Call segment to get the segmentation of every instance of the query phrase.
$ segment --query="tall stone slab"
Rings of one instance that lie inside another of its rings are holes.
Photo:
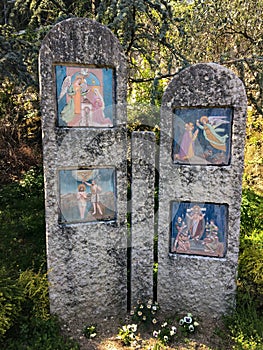
[[[131,306],[136,307],[138,301],[145,302],[153,298],[153,277],[154,255],[154,231],[155,227],[154,208],[155,176],[155,133],[139,131],[132,133],[132,173],[131,192],[132,196],[131,217],[131,295]]]
[[[158,252],[158,300],[162,309],[166,314],[173,315],[179,312],[192,312],[196,315],[216,318],[227,312],[235,303],[236,279],[239,245],[241,190],[247,100],[243,84],[231,71],[217,64],[209,63],[190,66],[176,75],[169,85],[162,99],[161,124],[160,161]]]
[[[51,312],[58,315],[61,319],[80,325],[114,315],[125,316],[127,304],[127,228],[126,222],[127,210],[126,159],[126,113],[125,109],[126,89],[126,58],[118,41],[107,27],[88,19],[73,18],[63,21],[54,26],[44,39],[41,47],[39,59],[42,115],[46,221],[47,253]]]

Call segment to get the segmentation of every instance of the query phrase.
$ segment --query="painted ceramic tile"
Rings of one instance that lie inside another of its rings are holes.
[[[192,255],[198,255],[214,257],[224,257],[226,250],[227,216],[227,205],[222,204],[179,202],[173,202],[171,208],[172,217],[171,226],[171,244],[170,249],[171,253],[176,253]]]
[[[114,220],[116,216],[115,200],[116,196],[115,179],[115,170],[112,168],[87,168],[89,169],[59,170],[60,207],[60,214],[59,223],[91,222],[99,220],[105,221],[108,220]]]
[[[75,127],[113,127],[113,70],[109,68],[89,68],[73,67],[60,65],[55,67],[56,77],[57,100],[58,122],[58,126]]]
[[[212,165],[227,165],[230,163],[231,143],[232,109],[228,108],[198,108],[194,109],[178,109],[174,111],[173,132],[173,145],[172,156],[174,163],[185,164]]]

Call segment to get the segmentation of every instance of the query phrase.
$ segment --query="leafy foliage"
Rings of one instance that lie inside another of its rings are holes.
[[[6,269],[3,266],[0,270],[0,340],[2,339],[6,332],[13,324],[16,318],[21,310],[21,303],[23,299],[23,295],[21,290],[18,285],[16,280],[12,279],[9,275]]]
[[[45,240],[43,194],[43,176],[39,169],[33,168],[21,179],[20,183],[14,183],[3,187],[0,191],[0,225],[1,229],[0,252],[1,267],[0,272],[0,348],[8,350],[38,349],[45,350],[49,349],[78,350],[78,345],[74,342],[63,337],[60,333],[60,327],[58,321],[49,314],[48,286],[45,262]]]
[[[92,339],[93,338],[97,335],[96,326],[94,325],[87,325],[86,327],[85,325],[83,332],[84,336],[88,339]]]
[[[235,1],[223,0],[216,1],[208,0],[195,0],[192,5],[191,20],[185,25],[185,33],[186,41],[185,50],[191,53],[191,62],[217,62],[233,70],[241,79],[246,87],[249,104],[254,107],[258,114],[262,114],[263,89],[262,72],[262,65],[263,59],[262,55],[263,39],[262,41],[263,29],[260,25],[263,11],[263,4],[262,0],[252,2],[249,0],[233,0]]]
[[[263,306],[262,300],[263,296],[263,232],[262,228],[263,210],[263,202],[262,197],[249,190],[244,190],[243,195],[241,215],[241,231],[240,244],[239,267],[239,288],[243,293],[238,298],[244,297],[246,303],[248,293],[250,298],[256,302],[259,309]]]
[[[137,343],[136,339],[137,325],[135,324],[129,324],[121,327],[118,332],[117,339],[121,340],[121,341],[125,346],[129,346],[134,345],[135,347]]]
[[[156,301],[148,300],[148,302],[146,303],[139,301],[138,300],[137,304],[130,313],[134,322],[139,325],[143,324],[148,325],[152,323],[153,324],[157,323],[156,316],[156,315],[159,309],[159,305]]]
[[[19,270],[25,271],[28,268],[34,268],[37,272],[45,260],[45,234],[44,211],[43,188],[43,176],[39,169],[34,169],[24,176],[20,184],[11,184],[0,189],[0,222],[1,230],[0,253],[1,264],[16,275]],[[10,262],[10,256],[14,257]],[[29,181],[29,176],[32,179]]]
[[[226,317],[226,323],[230,332],[230,334],[235,344],[233,349],[238,350],[248,349],[251,350],[258,350],[262,349],[263,343],[263,315],[258,312],[253,302],[248,296],[247,302],[242,301],[242,302],[238,304],[238,308],[234,311],[232,315]]]
[[[245,165],[243,181],[243,188],[249,189],[249,188],[256,192],[255,193],[262,196],[263,194],[263,180],[262,176],[263,160],[263,141],[262,137],[263,123],[263,116],[258,114],[250,107],[248,111],[247,126],[246,132],[247,136],[245,147]]]
[[[153,336],[158,339],[160,343],[165,345],[173,340],[177,332],[177,328],[171,324],[170,323],[172,322],[166,322],[162,323],[159,330],[157,332],[156,329],[153,333]],[[156,347],[158,348],[157,345]]]

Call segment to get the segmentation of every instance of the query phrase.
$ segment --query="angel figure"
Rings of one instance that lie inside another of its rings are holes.
[[[213,117],[201,116],[200,121],[198,120],[197,119],[196,124],[202,131],[203,129],[203,134],[205,138],[210,144],[213,148],[226,152],[226,141],[228,137],[228,135],[220,135],[217,133],[225,131],[223,128],[219,129],[218,126],[225,123],[229,123],[226,121],[222,119],[225,117],[220,117],[218,120],[218,117]]]
[[[64,79],[59,97],[59,102],[66,94],[70,97],[69,100],[61,112],[61,117],[67,124],[71,123],[75,124],[74,119],[80,120],[81,116],[82,108],[82,97],[88,93],[88,87],[84,77],[82,74],[77,74],[72,82],[72,76],[68,76]]]

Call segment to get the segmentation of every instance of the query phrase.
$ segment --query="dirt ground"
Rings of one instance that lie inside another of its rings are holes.
[[[212,321],[200,322],[196,332],[186,337],[181,334],[179,334],[175,337],[174,342],[162,347],[158,349],[154,347],[156,343],[156,339],[152,335],[153,329],[147,329],[139,328],[137,334],[137,345],[132,347],[126,346],[117,338],[118,331],[121,326],[120,321],[112,319],[110,320],[105,320],[105,325],[101,325],[96,328],[98,334],[92,339],[87,339],[79,329],[76,337],[76,330],[74,331],[75,335],[74,337],[78,342],[80,346],[80,350],[128,350],[132,349],[153,350],[232,350],[233,346],[228,332],[220,321],[216,322]],[[127,322],[124,324],[130,324],[133,322]]]

